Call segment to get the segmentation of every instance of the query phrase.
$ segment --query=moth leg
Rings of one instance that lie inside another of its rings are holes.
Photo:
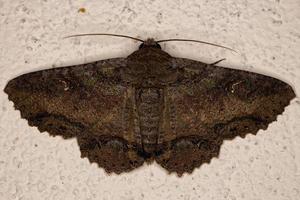
[[[97,163],[100,167],[104,168],[107,173],[111,173],[113,172],[117,174],[130,171],[142,165],[144,161],[144,159],[138,155],[134,149],[128,145],[127,141],[121,138],[114,137],[98,138],[90,136],[83,138],[84,137],[78,138],[78,143],[80,147],[81,153],[81,157],[87,157],[91,163],[93,162]]]
[[[176,172],[180,177],[185,172],[192,173],[195,168],[200,167],[204,163],[209,163],[212,158],[218,156],[221,144],[217,141],[215,141],[199,138],[183,137],[173,141],[169,149],[164,153],[156,158],[156,160],[162,167],[166,169],[170,172]]]
[[[213,66],[227,59],[225,58],[223,58],[210,64],[208,65],[213,65]]]

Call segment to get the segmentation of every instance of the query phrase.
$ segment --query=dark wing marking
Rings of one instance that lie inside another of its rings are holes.
[[[168,145],[163,154],[156,158],[157,162],[169,171],[175,171],[180,175],[186,172],[191,172],[202,164],[210,161],[212,157],[218,156],[222,142],[227,139],[232,139],[237,136],[244,137],[248,133],[256,134],[259,129],[266,129],[270,123],[276,120],[277,115],[281,114],[289,103],[295,96],[293,89],[287,84],[277,79],[254,73],[214,66],[186,59],[174,58],[174,64],[178,67],[182,67],[182,80],[167,89],[167,100],[169,103],[170,116],[175,116],[169,120],[172,124],[165,134],[173,134],[169,137]]]
[[[44,70],[22,75],[10,81],[5,88],[10,100],[13,101],[16,109],[20,110],[22,117],[28,120],[30,126],[36,126],[41,132],[45,131],[49,132],[52,136],[60,135],[64,138],[76,137],[78,141],[83,157],[87,157],[92,162],[96,162],[108,172],[113,172],[120,173],[124,171],[128,171],[143,164],[143,159],[137,156],[134,147],[134,136],[132,132],[128,131],[127,122],[124,116],[126,113],[125,105],[128,97],[128,87],[121,80],[120,69],[127,61],[122,58],[117,58],[80,65]]]

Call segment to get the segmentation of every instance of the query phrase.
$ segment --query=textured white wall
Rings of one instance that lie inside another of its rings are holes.
[[[220,49],[204,45],[188,43],[164,43],[163,48],[173,56],[190,58],[207,62],[212,62],[222,58],[228,58],[222,64],[227,67],[245,69],[274,76],[290,83],[300,95],[300,0],[263,0],[259,1],[241,0],[213,0],[207,1],[159,0],[91,0],[87,1],[77,0],[27,0],[0,0],[0,148],[0,199],[10,200],[55,199],[178,199],[190,200],[203,199],[270,199],[274,200],[297,199],[300,195],[300,100],[296,98],[276,122],[272,123],[266,131],[260,131],[257,136],[249,135],[244,139],[238,138],[223,144],[219,158],[212,160],[210,165],[205,164],[191,175],[186,175],[181,178],[168,174],[157,165],[144,166],[130,173],[119,175],[108,175],[94,164],[90,165],[87,159],[81,159],[76,140],[64,140],[59,137],[49,137],[47,133],[41,135],[36,128],[29,127],[26,121],[20,118],[20,112],[13,109],[13,103],[9,102],[3,90],[8,80],[24,73],[42,69],[128,55],[137,47],[138,43],[124,39],[101,37],[62,39],[63,36],[78,33],[104,32],[126,34],[143,38],[152,37],[159,39],[178,37],[182,38],[199,39],[225,45],[235,49],[241,53],[236,54]],[[77,12],[80,7],[87,8],[85,13]]]

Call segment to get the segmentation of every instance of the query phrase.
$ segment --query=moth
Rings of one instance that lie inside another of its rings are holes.
[[[141,41],[140,47],[126,58],[116,58],[98,61],[79,65],[43,70],[22,75],[9,81],[4,90],[8,95],[9,100],[13,101],[16,109],[20,110],[22,118],[27,119],[30,126],[36,126],[40,132],[46,131],[52,136],[61,136],[65,139],[76,138],[80,149],[82,158],[86,157],[92,163],[96,163],[108,173],[113,172],[117,174],[130,171],[141,166],[145,163],[151,163],[155,161],[169,172],[175,172],[180,176],[184,173],[192,173],[194,169],[199,167],[204,163],[209,163],[212,158],[218,156],[223,140],[230,140],[238,136],[244,138],[247,133],[255,134],[261,129],[266,129],[270,123],[274,121],[295,96],[293,89],[286,83],[274,78],[250,72],[217,66],[217,62],[209,64],[188,59],[173,57],[161,49],[160,42],[171,41],[167,40],[156,41],[152,39],[143,40],[132,38]]]

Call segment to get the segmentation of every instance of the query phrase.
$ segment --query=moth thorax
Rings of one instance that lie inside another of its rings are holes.
[[[155,48],[144,48],[136,51],[129,56],[128,55],[127,66],[124,70],[125,70],[125,74],[127,74],[130,80],[136,80],[132,82],[135,82],[139,80],[141,80],[143,83],[146,79],[150,79],[169,74],[173,72],[171,68],[172,64],[172,58],[170,55],[163,51],[159,49]]]

